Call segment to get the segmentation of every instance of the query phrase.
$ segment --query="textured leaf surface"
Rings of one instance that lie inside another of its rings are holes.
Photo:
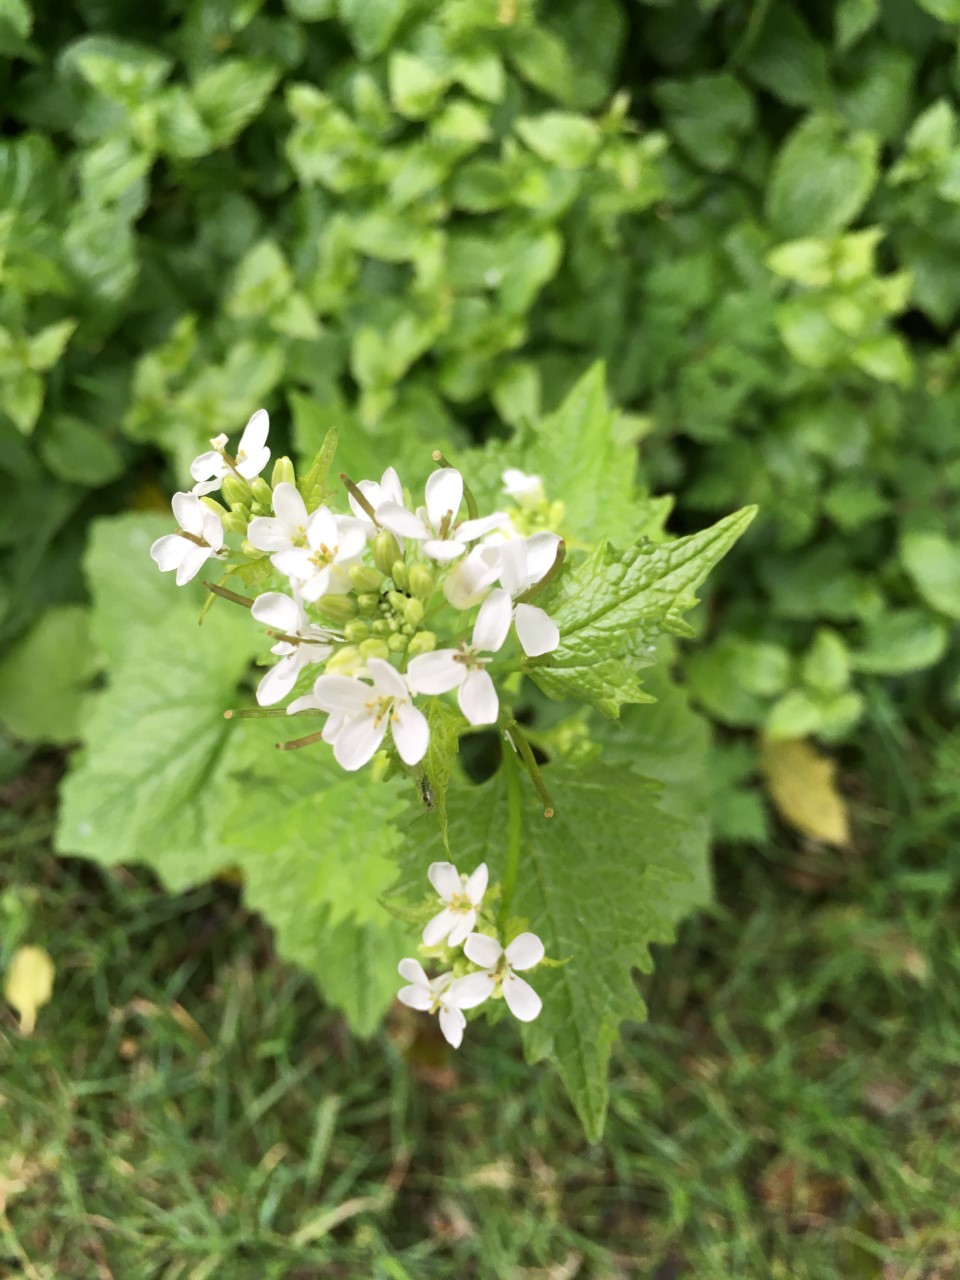
[[[696,601],[695,592],[708,573],[745,530],[755,515],[755,508],[745,508],[701,532],[659,546],[643,541],[619,553],[604,542],[593,554],[565,572],[543,603],[560,628],[560,645],[547,662],[530,664],[530,674],[545,692],[556,698],[576,697],[615,717],[624,702],[639,701],[643,698],[635,673],[654,662],[654,642],[663,631],[685,632],[682,616]]]

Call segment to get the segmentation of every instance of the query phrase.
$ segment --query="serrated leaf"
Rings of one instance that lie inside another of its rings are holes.
[[[773,741],[768,739],[763,742],[761,761],[770,796],[784,820],[805,835],[839,847],[846,847],[850,841],[849,823],[845,801],[835,786],[836,765],[833,760],[819,753],[807,742],[800,740]]]
[[[727,517],[705,531],[657,546],[645,540],[620,553],[605,543],[578,564],[564,570],[558,582],[539,603],[545,607],[560,629],[560,646],[546,659],[528,663],[529,674],[546,693],[555,698],[576,697],[615,718],[622,703],[644,699],[634,673],[653,664],[655,641],[663,631],[686,634],[682,616],[696,602],[695,592],[712,568],[744,532],[757,512],[752,506]]]
[[[17,1013],[20,1019],[20,1030],[22,1035],[31,1036],[35,1028],[37,1012],[52,998],[55,970],[53,962],[46,950],[33,946],[21,946],[14,952],[5,978],[4,997]]]

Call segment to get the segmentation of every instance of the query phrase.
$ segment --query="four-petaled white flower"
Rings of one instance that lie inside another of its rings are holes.
[[[270,451],[266,444],[269,428],[269,416],[265,410],[259,410],[251,416],[241,437],[235,457],[228,463],[224,450],[229,440],[224,434],[211,440],[212,450],[199,455],[191,465],[190,472],[196,483],[193,492],[199,495],[207,494],[218,488],[227,476],[235,474],[245,480],[249,481],[259,476],[269,461]]]
[[[543,483],[540,476],[527,474],[516,468],[508,468],[502,473],[503,491],[525,509],[533,508],[544,503],[546,499]]]
[[[463,498],[463,481],[460,472],[453,468],[442,468],[432,473],[425,486],[426,505],[415,514],[393,499],[382,502],[376,509],[377,521],[396,535],[419,541],[426,556],[438,562],[449,562],[464,554],[468,544],[498,528],[505,518],[502,512],[490,516],[458,522],[457,517]]]
[[[336,517],[326,506],[321,506],[310,515],[305,528],[306,545],[278,551],[270,557],[278,571],[301,583],[299,589],[304,599],[312,603],[329,593],[342,593],[349,590],[349,579],[346,569],[361,553],[366,543],[366,534],[360,522],[349,517]]]
[[[402,508],[403,504],[402,488],[397,472],[392,466],[385,470],[379,483],[369,480],[358,481],[357,487],[367,500],[374,512],[385,503],[391,503]],[[352,494],[348,492],[348,502],[356,518],[362,522],[369,537],[375,537],[379,530],[377,526],[371,519],[368,513]]]
[[[459,649],[441,649],[414,657],[408,665],[407,678],[414,693],[439,694],[458,688],[458,703],[463,714],[472,725],[494,724],[499,713],[499,700],[493,681],[485,668],[491,659],[483,655],[496,653],[502,646],[509,631],[513,610],[511,598],[506,590],[499,588],[490,594],[481,606],[474,626],[470,646],[461,641]]]
[[[398,992],[398,999],[410,1008],[431,1013],[439,1012],[439,1023],[443,1036],[453,1048],[458,1048],[462,1041],[466,1020],[460,1009],[451,1001],[450,990],[455,976],[451,973],[442,974],[432,979],[428,978],[421,964],[415,959],[405,958],[398,964],[398,973],[410,984]]]
[[[224,529],[219,516],[205,505],[195,493],[180,492],[173,496],[171,506],[179,528],[179,533],[162,536],[151,545],[150,555],[163,573],[176,569],[176,582],[179,587],[193,579],[207,560],[221,551],[224,541]]]
[[[429,867],[428,878],[443,903],[443,909],[428,922],[422,934],[424,945],[433,946],[446,938],[446,944],[451,947],[460,946],[476,926],[478,914],[488,884],[488,867],[482,862],[469,877],[459,873],[451,862],[434,862]]]
[[[448,603],[458,610],[470,609],[481,602],[488,593],[500,574],[501,560],[500,547],[495,545],[479,545],[472,548],[465,557],[452,566],[443,583],[443,593]]]
[[[545,953],[542,941],[533,932],[525,932],[517,936],[505,950],[496,939],[480,933],[470,933],[464,944],[464,953],[475,964],[481,966],[481,971],[469,974],[455,981],[451,987],[450,999],[459,1009],[469,1009],[481,1004],[492,995],[499,985],[510,1011],[520,1020],[526,1022],[534,1020],[542,1010],[542,1001],[532,987],[515,973],[535,967],[542,961]]]
[[[499,576],[503,586],[513,600],[545,576],[554,563],[561,540],[556,534],[541,532],[526,538],[511,538],[499,546],[501,564]],[[523,650],[530,658],[552,652],[557,648],[560,638],[559,628],[545,611],[537,606],[521,602],[514,605],[513,614],[518,639]]]
[[[294,483],[281,482],[273,490],[274,517],[256,517],[250,521],[246,535],[254,547],[270,554],[307,548],[307,529],[310,519],[304,500]]]
[[[311,697],[314,706],[343,718],[336,729],[331,731],[335,758],[345,770],[354,771],[366,764],[380,747],[389,726],[399,756],[408,765],[417,764],[424,757],[429,741],[429,727],[425,716],[413,706],[406,679],[383,659],[372,658],[366,663],[372,686],[357,678],[338,675],[320,675],[315,682]]]
[[[282,659],[262,677],[257,690],[257,702],[262,706],[273,706],[291,692],[302,670],[309,665],[325,662],[332,652],[330,632],[308,620],[300,601],[278,592],[267,592],[254,601],[251,611],[256,620],[281,632],[285,638],[278,641],[271,650]]]

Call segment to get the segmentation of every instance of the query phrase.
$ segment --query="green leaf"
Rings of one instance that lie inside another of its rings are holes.
[[[92,487],[99,487],[115,479],[123,473],[125,466],[124,455],[103,429],[92,427],[81,419],[66,415],[58,415],[45,421],[39,444],[41,455],[48,468],[57,476],[67,482]]]
[[[948,628],[945,622],[920,609],[902,609],[885,613],[865,627],[863,647],[855,650],[851,656],[852,665],[856,670],[871,674],[898,675],[925,669],[938,663],[946,651],[948,640]]]
[[[77,327],[77,321],[69,318],[50,325],[29,337],[28,344],[28,359],[30,368],[39,373],[51,368],[60,358]]]
[[[425,119],[433,110],[445,91],[449,82],[448,73],[430,62],[407,52],[397,51],[391,55],[388,65],[388,77],[391,102],[400,115],[415,120]]]
[[[767,214],[777,232],[788,237],[825,234],[842,229],[857,216],[874,188],[878,174],[878,143],[872,135],[862,132],[849,132],[840,121],[828,115],[810,115],[790,134],[776,158],[767,195]]]
[[[844,52],[857,42],[876,22],[880,13],[880,0],[839,0],[834,13],[835,37],[836,48]]]
[[[577,169],[587,165],[592,159],[600,145],[600,134],[597,125],[586,117],[569,112],[553,111],[534,117],[521,117],[514,124],[515,131],[522,140],[537,156],[551,164],[555,164],[562,168]]]
[[[618,553],[605,542],[579,564],[565,569],[543,603],[560,628],[560,646],[546,659],[528,663],[529,674],[547,694],[554,698],[577,697],[614,718],[623,702],[640,701],[635,673],[654,662],[654,642],[663,631],[690,634],[681,616],[696,603],[695,592],[713,567],[745,531],[757,510],[751,506],[723,519],[705,531],[656,546],[645,540]]]
[[[932,608],[952,618],[960,619],[960,547],[936,531],[908,531],[901,539],[900,556],[906,570],[921,596]]]
[[[690,879],[678,851],[684,828],[659,807],[660,787],[623,765],[578,767],[557,765],[544,769],[544,777],[557,806],[556,817],[546,821],[532,787],[524,786],[520,870],[510,916],[522,917],[544,942],[549,958],[567,963],[528,975],[544,1002],[541,1016],[521,1029],[529,1061],[549,1058],[557,1069],[591,1141],[598,1141],[603,1131],[607,1102],[607,1074],[611,1048],[624,1020],[642,1021],[647,1014],[633,978],[634,970],[651,970],[650,943],[671,941],[672,929],[664,908],[664,893],[679,891]],[[493,880],[503,877],[507,805],[502,770],[488,784],[451,791],[450,842],[457,855],[457,865],[468,872],[486,860]],[[446,856],[438,833],[428,842],[411,842],[406,855],[405,887],[411,898],[422,898],[428,863]]]
[[[787,5],[775,5],[766,10],[766,18],[744,64],[744,69],[755,81],[781,101],[796,107],[822,105],[829,92],[828,64],[826,50],[813,34],[798,9]]]
[[[792,690],[776,702],[770,710],[765,725],[766,736],[772,740],[791,740],[805,737],[820,730],[822,720],[822,712],[818,701],[805,690]]]
[[[2,401],[0,407],[23,435],[30,435],[35,427],[43,405],[44,395],[44,384],[41,377],[28,369],[24,368],[10,375],[5,376],[0,384],[2,392]]]
[[[940,21],[947,22],[960,23],[960,0],[917,0],[921,8]]]
[[[451,706],[437,698],[432,698],[426,703],[425,712],[431,730],[427,752],[417,769],[422,801],[437,818],[445,847],[449,850],[446,796],[458,751],[460,736],[466,726],[465,718]]]
[[[849,684],[850,672],[850,656],[846,645],[838,633],[829,629],[823,628],[818,631],[813,645],[804,658],[802,669],[803,682],[820,695],[838,694]]]
[[[738,80],[725,72],[660,82],[653,90],[654,98],[665,115],[668,128],[696,162],[711,172],[720,172],[730,167],[738,155],[743,138],[752,128],[754,121],[754,109],[752,97]]]
[[[362,58],[372,58],[386,49],[407,13],[413,6],[413,0],[337,0],[340,18],[346,28],[352,43]]]
[[[28,742],[43,742],[64,745],[78,740],[82,701],[96,665],[89,641],[88,610],[79,604],[48,608],[30,631],[0,660],[0,720],[14,736]]]
[[[192,99],[215,144],[221,146],[232,141],[259,114],[281,76],[276,67],[248,59],[230,58],[221,61],[198,77],[192,89]]]

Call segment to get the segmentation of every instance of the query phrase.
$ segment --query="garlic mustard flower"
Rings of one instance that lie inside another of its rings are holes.
[[[273,706],[291,692],[302,670],[309,665],[325,662],[333,651],[329,642],[332,633],[308,620],[301,602],[279,592],[268,592],[256,598],[251,609],[252,616],[258,621],[273,628],[289,638],[279,640],[271,650],[282,659],[263,676],[257,690],[257,703],[262,706]]]
[[[349,589],[349,579],[346,573],[347,566],[359,556],[366,544],[366,533],[358,521],[348,517],[336,517],[326,506],[320,506],[309,516],[305,531],[306,545],[279,551],[271,556],[272,563],[279,571],[300,584],[299,590],[305,600],[312,603],[331,591],[340,593]]]
[[[406,679],[383,659],[371,658],[367,662],[367,671],[372,681],[372,686],[357,678],[333,674],[319,676],[315,682],[312,697],[318,708],[345,717],[333,741],[335,759],[346,771],[355,771],[368,762],[379,748],[389,727],[399,755],[406,765],[418,764],[426,752],[429,740],[429,727],[425,716],[413,706]]]
[[[443,593],[448,603],[458,610],[470,609],[481,602],[497,580],[501,567],[500,547],[492,545],[479,545],[472,548],[465,557],[452,566],[443,583]]]
[[[461,641],[459,649],[442,649],[416,656],[409,662],[407,675],[410,687],[415,693],[439,694],[458,689],[458,704],[471,725],[494,724],[499,711],[499,700],[493,681],[485,669],[491,658],[484,655],[498,652],[507,637],[512,619],[512,602],[507,591],[501,588],[492,592],[481,605],[474,627],[470,646]]]
[[[368,480],[360,480],[357,486],[375,512],[378,508],[386,503],[392,503],[402,508],[403,504],[402,488],[397,472],[393,467],[389,467],[384,472],[379,483]],[[348,501],[353,514],[364,526],[369,537],[375,537],[379,530],[365,510],[353,495],[349,492]]]
[[[275,553],[307,547],[307,529],[309,518],[305,502],[295,484],[281,481],[273,490],[274,517],[256,517],[250,521],[246,536],[254,547],[267,553]]]
[[[454,1048],[458,1048],[462,1042],[466,1021],[464,1015],[451,1000],[450,991],[455,976],[451,973],[442,974],[433,979],[428,978],[421,964],[415,959],[405,958],[398,964],[398,973],[410,984],[398,992],[398,999],[410,1008],[431,1013],[439,1011],[439,1025],[446,1040]]]
[[[270,457],[270,451],[266,444],[269,428],[269,416],[265,410],[259,410],[251,416],[241,437],[235,458],[224,453],[229,439],[223,434],[211,440],[212,450],[198,456],[191,465],[191,474],[196,483],[192,491],[198,495],[207,494],[220,487],[224,477],[234,474],[248,481],[255,479],[265,469]]]
[[[179,587],[193,579],[207,560],[221,551],[224,541],[224,528],[218,515],[204,504],[195,493],[180,492],[173,496],[171,506],[179,527],[178,533],[161,536],[151,546],[150,555],[163,573],[176,569],[176,582]]]
[[[500,581],[513,600],[545,576],[554,562],[561,539],[553,533],[538,533],[526,538],[518,537],[510,539],[500,545],[499,550],[501,560]],[[534,657],[555,651],[559,643],[560,633],[556,624],[542,608],[523,602],[514,605],[513,616],[520,645],[527,656]]]
[[[425,491],[426,506],[415,514],[394,500],[385,501],[376,508],[377,522],[398,536],[419,541],[426,556],[440,563],[453,561],[465,553],[469,543],[495,530],[503,523],[504,513],[495,513],[486,517],[458,522],[457,518],[463,497],[463,480],[459,471],[448,467],[433,471],[426,484]]]
[[[542,504],[546,501],[545,491],[541,477],[537,475],[529,475],[516,468],[508,468],[502,474],[503,492],[526,510]]]
[[[470,934],[464,944],[464,954],[475,964],[481,966],[481,971],[469,974],[455,981],[450,992],[450,999],[460,1009],[474,1008],[490,997],[499,986],[510,1010],[521,1022],[533,1021],[542,1010],[542,1001],[532,987],[515,972],[531,969],[541,962],[545,953],[542,941],[533,932],[524,932],[513,940],[505,950],[495,938],[477,933]]]
[[[469,877],[459,873],[451,862],[434,862],[429,866],[428,879],[443,903],[443,909],[428,922],[422,934],[424,945],[433,946],[445,939],[449,947],[459,947],[476,926],[478,914],[488,883],[488,867],[482,862]]]

